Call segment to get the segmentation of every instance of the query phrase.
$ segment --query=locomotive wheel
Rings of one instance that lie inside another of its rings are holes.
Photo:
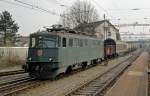
[[[82,69],[85,69],[87,66],[87,62],[83,62],[85,63],[82,63]]]

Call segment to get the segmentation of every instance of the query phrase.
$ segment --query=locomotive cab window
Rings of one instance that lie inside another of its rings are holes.
[[[65,47],[66,47],[66,38],[63,38],[62,41],[62,46]]]
[[[33,49],[36,45],[36,38],[32,37],[31,39],[31,43],[30,45]]]
[[[54,48],[58,46],[56,37],[54,36],[55,37],[52,36],[50,37],[39,37],[38,47],[42,48],[40,47],[45,48]]]
[[[73,47],[73,39],[71,37],[69,40],[69,47]]]
[[[36,37],[32,38],[34,37],[31,38],[31,43],[30,47],[33,48],[54,48],[58,47],[58,39],[57,38],[59,37],[53,36],[46,36],[48,37],[44,36],[38,36],[35,38]]]

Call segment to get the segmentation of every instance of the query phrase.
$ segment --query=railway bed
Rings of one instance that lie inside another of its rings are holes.
[[[23,73],[21,74],[16,74],[12,75],[2,76],[0,78],[0,86],[4,85],[10,82],[17,81],[15,80],[20,80],[25,78],[29,78],[29,77],[28,73]]]
[[[5,84],[1,83],[3,84],[0,83],[0,95],[3,95],[4,96],[16,94],[16,95],[21,96],[20,92],[21,94],[22,92],[21,91],[25,90],[26,89],[42,85],[50,83],[54,83],[58,82],[61,83],[61,81],[64,81],[62,80],[67,78],[62,78],[59,80],[60,79],[53,81],[45,81],[41,82],[41,81],[34,80],[34,78],[30,78],[26,77],[28,78],[22,78],[22,81],[21,78],[15,81],[15,80],[11,82],[12,81],[8,82],[4,83]],[[77,74],[81,73],[79,72],[81,71],[77,72]],[[66,95],[69,93],[66,94],[65,92],[64,95]],[[53,95],[49,95],[49,96],[53,96],[54,94]],[[124,57],[119,57],[122,58]],[[118,66],[120,65],[115,65]],[[84,70],[87,71],[89,70]],[[121,62],[123,62],[122,60]],[[89,79],[88,81],[90,81]],[[70,90],[69,92],[71,92]],[[19,95],[18,93],[19,91]],[[81,72],[82,74],[82,71]]]
[[[130,58],[126,61],[121,62],[120,64],[115,66],[106,72],[101,75],[97,77],[91,81],[80,87],[75,90],[74,90],[70,93],[65,96],[103,96],[103,93],[106,88],[107,90],[107,86],[109,86],[113,81],[117,79],[120,74],[123,73],[124,70],[139,56],[135,56],[131,58]]]
[[[32,81],[36,79],[32,78],[22,78],[22,79],[10,82],[3,84],[5,85],[0,85],[0,96],[5,96],[13,94],[19,91],[23,90],[32,86],[35,86],[36,82],[37,81]]]
[[[10,74],[5,76],[5,75],[0,77],[0,96],[8,96],[6,95],[11,94],[20,90],[22,90],[31,86],[35,85],[35,81],[32,81],[36,79],[34,78],[30,78],[28,74],[29,73],[21,73],[23,74],[19,73],[21,74],[16,74],[10,75]]]
[[[148,71],[148,96],[150,96],[150,49],[148,50],[149,54],[149,58]]]
[[[148,75],[148,96],[150,96],[150,72]]]
[[[136,60],[132,63],[131,67],[129,67],[119,79],[113,86],[105,95],[106,96],[147,96],[148,94],[148,75],[147,73],[148,69],[147,71],[148,65],[148,56],[147,52],[143,52],[137,60]]]
[[[19,74],[25,73],[24,70],[16,70],[12,71],[0,72],[0,76],[6,76],[10,75]]]
[[[46,96],[44,95],[49,96],[63,96],[68,94],[68,92],[70,93],[71,91],[80,87],[86,83],[92,80],[101,74],[105,73],[107,71],[111,68],[117,65],[118,65],[118,63],[122,62],[131,56],[129,56],[128,54],[128,56],[117,58],[108,62],[112,63],[107,65],[109,66],[105,66],[101,65],[100,64],[95,67],[90,68],[90,69],[78,72],[75,74],[64,77],[66,78],[57,79],[59,80],[49,81],[48,81],[41,82],[45,84],[39,84],[41,85],[40,87],[36,87],[32,88],[19,92],[16,96],[29,96],[27,95],[34,96]],[[90,74],[92,75],[87,75]]]

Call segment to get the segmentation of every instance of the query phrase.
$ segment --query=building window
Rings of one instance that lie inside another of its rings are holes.
[[[111,36],[111,32],[108,32],[108,36]]]

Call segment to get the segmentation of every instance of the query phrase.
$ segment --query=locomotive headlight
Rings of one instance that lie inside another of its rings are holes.
[[[30,61],[33,59],[31,57],[27,59]]]
[[[52,58],[49,58],[49,61],[52,61]]]

